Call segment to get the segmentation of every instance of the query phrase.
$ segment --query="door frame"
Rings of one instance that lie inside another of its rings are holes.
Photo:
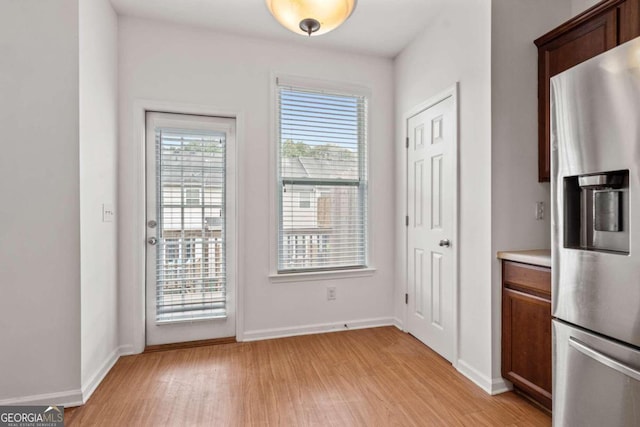
[[[453,284],[452,355],[452,366],[457,369],[458,361],[459,335],[459,245],[458,231],[459,227],[459,212],[458,208],[460,191],[459,186],[459,103],[458,95],[459,84],[457,81],[454,85],[410,109],[403,116],[403,137],[402,141],[404,153],[404,162],[400,162],[404,168],[402,172],[404,189],[404,213],[408,215],[409,198],[408,189],[409,156],[407,143],[409,135],[408,133],[409,119],[450,97],[453,102],[453,156],[453,186],[456,194],[453,198],[453,211],[454,217],[452,235],[452,253],[453,275],[452,280]],[[408,294],[408,240],[409,226],[404,226],[403,239],[402,264],[404,264],[402,281],[404,288],[401,297],[404,303],[404,295]],[[403,331],[407,333],[408,313],[408,305],[403,303]]]
[[[244,260],[238,255],[243,253],[244,235],[244,224],[240,219],[240,214],[243,210],[244,201],[241,196],[244,192],[243,168],[244,132],[245,121],[243,112],[227,110],[204,105],[187,104],[167,101],[147,100],[140,99],[134,101],[133,111],[134,139],[136,143],[136,179],[133,184],[135,197],[133,213],[134,221],[134,234],[139,243],[136,247],[133,267],[135,288],[131,305],[134,322],[131,326],[133,330],[133,353],[140,353],[144,351],[146,343],[146,200],[146,112],[153,112],[210,116],[234,119],[236,123],[236,145],[227,149],[234,151],[235,163],[235,172],[233,176],[233,185],[236,191],[235,216],[233,220],[235,226],[233,255],[235,259],[234,268],[235,285],[236,341],[242,341],[244,334],[243,302],[244,298]]]

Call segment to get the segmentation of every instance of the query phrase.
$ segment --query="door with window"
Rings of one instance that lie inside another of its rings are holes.
[[[407,330],[446,359],[452,361],[455,333],[453,325],[454,321],[454,229],[456,221],[454,215],[454,204],[457,197],[455,183],[456,166],[454,97],[450,95],[407,120],[408,149],[408,210],[409,218],[407,235],[408,249],[407,277],[408,281],[408,305]]]
[[[154,345],[235,336],[234,264],[235,210],[234,168],[235,136],[235,120],[227,118],[148,112],[146,116],[146,165],[147,195],[146,228],[147,232],[146,271],[146,345]]]

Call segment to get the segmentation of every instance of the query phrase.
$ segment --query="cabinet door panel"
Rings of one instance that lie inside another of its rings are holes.
[[[613,9],[608,12],[587,21],[548,43],[539,47],[539,181],[549,181],[550,177],[550,78],[572,67],[612,48],[617,45],[617,9]]]
[[[615,46],[615,20],[610,23],[610,19],[605,19],[598,25],[576,38],[548,51],[549,77],[552,77],[578,64],[596,56]],[[615,15],[610,14],[609,18],[615,19]]]
[[[627,0],[618,7],[619,25],[619,45],[640,36],[640,0]]]
[[[549,300],[504,288],[503,297],[502,329],[503,333],[502,354],[502,375],[524,391],[532,396],[547,408],[551,409],[552,371],[551,358],[551,304]]]

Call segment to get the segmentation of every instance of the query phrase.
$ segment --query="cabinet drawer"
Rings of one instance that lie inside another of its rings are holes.
[[[545,267],[541,267],[508,261],[503,262],[503,280],[506,287],[532,293],[550,298],[551,294],[551,270]]]

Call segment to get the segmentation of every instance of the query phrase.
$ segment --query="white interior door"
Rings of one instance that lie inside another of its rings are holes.
[[[146,117],[146,183],[147,195],[146,228],[147,232],[146,271],[146,344],[152,345],[235,336],[235,311],[234,290],[235,192],[234,183],[235,123],[234,119],[147,112]]]
[[[407,331],[419,339],[448,360],[452,361],[455,333],[453,325],[454,309],[454,231],[455,221],[454,204],[456,196],[455,179],[455,117],[453,96],[449,96],[436,104],[409,118],[407,124],[408,148],[408,209],[409,221],[407,229],[408,255],[407,266],[408,290]]]

